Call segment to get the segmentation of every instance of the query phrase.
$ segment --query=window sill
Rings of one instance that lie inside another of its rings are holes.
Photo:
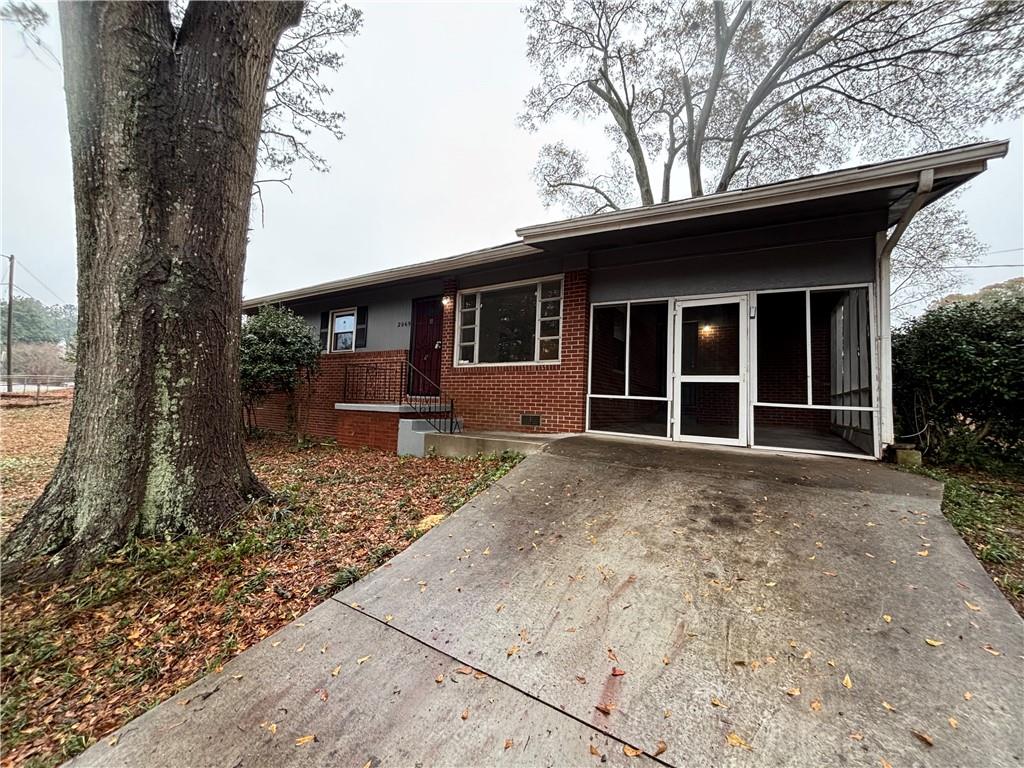
[[[495,363],[455,363],[452,367],[456,369],[500,368],[509,367],[544,367],[557,366],[561,364],[561,360],[546,360],[544,361],[529,361],[517,362]]]

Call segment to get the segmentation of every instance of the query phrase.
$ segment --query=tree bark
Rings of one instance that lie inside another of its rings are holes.
[[[60,6],[66,96],[72,151],[77,232],[79,313],[76,387],[67,443],[53,478],[5,543],[5,557],[20,571],[31,561],[46,575],[59,576],[88,565],[136,537],[166,538],[217,528],[236,515],[246,499],[266,493],[245,459],[238,378],[241,293],[251,195],[264,95],[275,46],[282,31],[300,20],[303,3],[191,3],[177,32],[166,3],[68,2]]]

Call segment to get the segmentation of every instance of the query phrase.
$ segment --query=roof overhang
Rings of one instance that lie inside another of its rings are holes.
[[[1003,140],[982,143],[756,187],[649,206],[580,217],[517,229],[521,240],[499,246],[244,300],[243,309],[417,280],[433,279],[471,269],[553,252],[582,251],[698,235],[859,213],[877,214],[879,223],[892,228],[902,219],[910,206],[924,207],[984,171],[989,160],[1005,156],[1010,142]],[[933,182],[927,195],[918,195],[922,172],[932,174]]]
[[[326,294],[377,287],[381,285],[433,278],[470,268],[488,265],[507,260],[543,252],[520,242],[507,244],[457,255],[379,271],[348,278],[243,300],[242,309],[250,309],[264,305],[304,299]]]
[[[596,236],[645,228],[658,229],[667,224],[680,232],[695,227],[679,227],[684,222],[747,214],[744,218],[753,221],[764,218],[753,213],[770,208],[781,214],[785,208],[804,216],[813,209],[821,216],[850,211],[854,208],[881,210],[884,205],[889,227],[896,223],[912,200],[922,172],[931,171],[934,175],[934,186],[924,204],[932,202],[984,170],[988,160],[1005,156],[1009,141],[988,142],[881,163],[819,174],[790,181],[649,206],[605,213],[520,228],[516,232],[525,243],[550,251],[558,240],[571,240],[580,245],[597,240]]]

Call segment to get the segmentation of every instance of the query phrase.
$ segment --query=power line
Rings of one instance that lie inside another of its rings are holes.
[[[19,268],[31,276],[44,288],[62,304],[67,304],[68,302],[64,301],[61,297],[31,271],[27,267],[23,261],[19,261]]]
[[[990,264],[988,265],[949,265],[941,268],[948,269],[976,269],[999,268],[1011,268],[1016,267],[1024,269],[1024,265],[1020,264]]]

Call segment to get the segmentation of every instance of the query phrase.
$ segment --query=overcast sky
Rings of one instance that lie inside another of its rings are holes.
[[[533,136],[516,126],[515,117],[534,76],[525,58],[526,31],[516,4],[422,3],[357,4],[365,13],[362,34],[345,44],[346,66],[336,79],[333,105],[348,115],[343,142],[316,136],[315,149],[329,159],[332,169],[327,175],[296,168],[290,193],[279,185],[264,190],[265,221],[254,218],[243,293],[248,297],[458,253],[514,240],[516,227],[562,217],[560,210],[543,208],[530,175],[540,144],[562,138],[591,142],[595,156],[606,155],[589,128],[562,121]],[[75,243],[69,142],[60,68],[27,52],[16,33],[6,26],[2,34],[2,215],[0,245],[50,288],[22,272],[15,286],[47,303],[75,302]],[[987,138],[1011,138],[1010,156],[991,165],[960,199],[973,227],[992,252],[984,261],[1011,267],[966,271],[973,288],[1024,274],[1024,168],[1021,121],[986,127]],[[45,37],[56,54],[60,48],[54,7]]]

